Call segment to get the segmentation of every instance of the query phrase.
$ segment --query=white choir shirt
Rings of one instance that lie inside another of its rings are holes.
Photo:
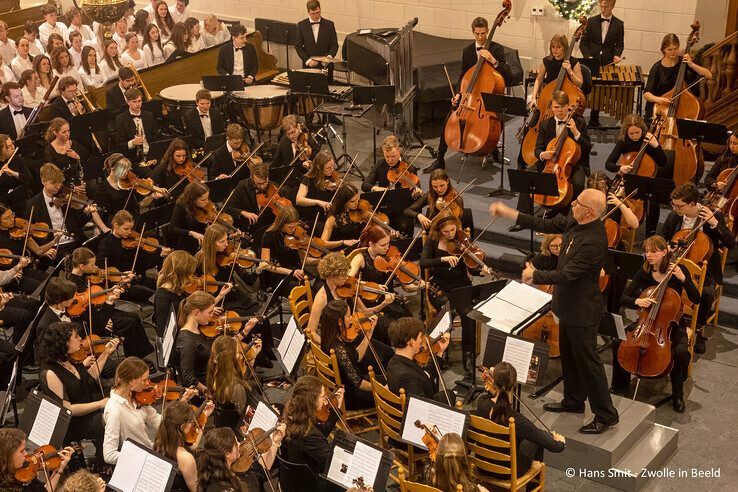
[[[100,69],[99,73],[96,73],[93,69],[90,74],[87,74],[81,65],[78,69],[78,73],[80,77],[84,87],[87,90],[92,88],[96,88],[102,86],[106,80],[105,74],[103,70],[98,66]]]
[[[602,34],[601,32],[602,37],[601,39],[603,43],[605,39],[611,23],[612,23],[612,16],[606,19],[605,18],[601,16],[602,21],[607,20],[610,22],[601,22],[601,28]]]
[[[143,50],[147,65],[152,66],[163,63],[165,60],[164,52],[157,43],[152,43],[150,48],[148,44],[143,46]]]
[[[10,66],[13,72],[17,79],[19,79],[23,71],[28,70],[33,70],[33,64],[30,56],[27,58],[21,58],[18,54],[11,62]]]
[[[72,24],[69,25],[67,29],[64,36],[64,41],[69,44],[69,34],[74,31],[78,32],[82,35],[83,43],[88,42],[96,42],[96,37],[90,26],[83,24],[79,27]]]
[[[25,86],[21,89],[24,99],[24,106],[35,108],[41,103],[45,94],[45,89],[39,85],[36,89],[36,94],[31,94],[27,86]]]
[[[112,34],[112,38],[118,45],[119,51],[119,55],[124,52],[127,48],[125,38],[120,36],[116,33]]]
[[[148,67],[144,53],[141,49],[137,49],[139,56],[138,60],[134,59],[128,52],[127,50],[120,55],[120,62],[125,66],[129,66],[129,63],[133,65],[136,70],[140,70],[144,68]]]
[[[39,39],[38,38],[29,44],[29,55],[34,56],[34,57],[38,55],[43,54],[45,53],[45,49],[43,45]]]
[[[237,51],[234,44],[233,46],[234,62],[233,70],[231,75],[237,75],[244,76],[244,62],[243,57],[242,50],[245,46],[241,50]]]
[[[194,53],[201,50],[205,48],[205,43],[204,39],[202,35],[197,39],[192,39],[190,45],[187,49],[188,52],[193,53]]]
[[[7,66],[6,65],[2,65],[0,69],[1,71],[2,69],[2,83],[11,82],[15,82],[16,78],[14,74],[11,69]]]
[[[204,21],[200,21],[200,34],[203,39],[205,43],[205,47],[208,47],[216,45],[221,44],[229,40],[231,36],[226,28],[221,24],[219,25],[220,29],[216,34],[210,34],[205,28]]]
[[[104,76],[104,80],[106,81],[110,79],[118,76],[118,68],[111,68],[106,60],[101,60],[99,66]]]
[[[66,228],[64,222],[64,211],[59,207],[51,205],[53,198],[47,195],[45,190],[42,190],[42,194],[51,222],[51,228],[58,230],[65,230]],[[73,238],[63,234],[58,244],[59,246],[73,242]]]
[[[7,108],[11,111],[11,116],[12,116],[16,131],[16,133],[18,136],[25,125],[27,120],[25,115],[22,112],[22,107],[21,109],[21,113],[17,114],[14,114],[15,109],[11,106]],[[51,228],[56,228],[55,226]]]
[[[209,138],[212,134],[211,119],[209,113],[202,113],[198,108],[198,115],[200,119],[203,129],[205,139]]]
[[[78,53],[72,46],[68,50],[70,57],[71,60],[75,67],[75,68],[79,68],[81,65],[81,60],[82,54],[81,49]]]
[[[52,70],[52,75],[58,76],[60,80],[63,76],[69,76],[74,78],[79,84],[81,81],[79,74],[75,66],[67,67],[67,68],[64,72],[60,72],[55,69]]]
[[[111,389],[109,398],[104,408],[103,417],[105,425],[103,448],[104,461],[109,464],[116,464],[119,456],[119,450],[125,440],[130,438],[150,448],[153,448],[152,436],[154,436],[161,422],[161,415],[150,405],[137,407]]]
[[[49,309],[55,314],[56,314],[60,321],[67,322],[71,322],[71,318],[67,315],[65,310],[60,310],[52,306],[49,306]]]
[[[59,34],[63,39],[66,32],[67,31],[67,27],[64,23],[57,21],[54,26],[45,21],[38,27],[39,33],[39,38],[42,44],[45,45],[47,44],[49,36],[53,33]]]
[[[16,44],[14,40],[9,38],[4,42],[0,41],[0,53],[2,56],[4,65],[9,66],[17,54]]]
[[[187,18],[192,16],[190,14],[191,10],[189,5],[185,7],[185,13],[180,13],[177,9],[176,0],[175,4],[169,7],[169,11],[173,19],[175,24],[179,22],[184,23]]]

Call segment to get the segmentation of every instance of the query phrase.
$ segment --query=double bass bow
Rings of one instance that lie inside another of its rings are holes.
[[[482,93],[489,93],[502,94],[505,89],[505,81],[501,74],[490,64],[486,62],[483,58],[479,57],[476,64],[465,73],[461,80],[459,93],[461,97],[458,107],[450,113],[444,131],[444,137],[449,147],[466,155],[486,155],[496,148],[501,132],[501,121],[497,114],[486,110],[482,100]],[[489,49],[496,30],[509,16],[513,3],[509,0],[502,0],[503,10],[497,15],[483,48],[485,51]]]

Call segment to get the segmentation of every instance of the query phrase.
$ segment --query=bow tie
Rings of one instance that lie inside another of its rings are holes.
[[[565,121],[557,121],[557,125],[562,125],[566,123]]]
[[[608,22],[608,24],[611,20],[611,18],[603,18],[602,17],[601,22]]]
[[[312,22],[311,20],[310,24],[313,25],[319,25],[321,21],[320,20],[318,21]]]
[[[235,48],[234,46],[234,50],[237,51],[242,51],[243,49],[243,47],[239,48]]]
[[[52,208],[57,206],[53,201],[49,201],[51,202],[48,202],[49,207],[53,207]]]
[[[476,47],[476,51],[481,51],[483,48],[484,47]]]
[[[141,119],[141,117],[142,116],[138,115],[131,114],[131,117],[135,119]]]
[[[24,114],[23,110],[19,110],[17,111],[13,110],[13,115],[20,115]]]
[[[209,118],[209,115],[207,114],[200,114],[200,116],[199,114],[200,118]]]

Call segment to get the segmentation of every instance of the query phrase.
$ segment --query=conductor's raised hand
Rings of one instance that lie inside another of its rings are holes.
[[[526,262],[526,265],[521,275],[522,282],[529,285],[533,285],[533,275],[536,270],[534,266],[530,262]]]

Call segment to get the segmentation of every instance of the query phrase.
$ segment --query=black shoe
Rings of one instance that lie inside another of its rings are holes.
[[[672,402],[674,410],[678,413],[684,413],[686,408],[685,403],[683,397],[676,397],[672,396]]]
[[[38,365],[32,364],[27,364],[22,368],[22,372],[26,374],[37,374],[40,368]]]
[[[508,228],[509,232],[517,232],[523,230],[523,227],[520,225],[516,225],[518,224],[511,226]]]
[[[702,334],[698,333],[697,336],[697,340],[695,341],[694,348],[694,352],[698,354],[704,354],[706,351],[706,342],[705,344],[706,339]]]
[[[427,174],[437,169],[445,169],[445,163],[444,159],[439,157],[433,163],[422,170],[423,173]]]
[[[590,423],[583,426],[579,428],[579,433],[588,434],[600,434],[609,428],[615,425],[620,421],[617,417],[612,423],[606,423],[599,420],[595,417]]]
[[[584,408],[571,408],[565,407],[559,402],[555,403],[548,403],[543,405],[544,411],[555,413],[577,413],[579,414],[584,413]]]

